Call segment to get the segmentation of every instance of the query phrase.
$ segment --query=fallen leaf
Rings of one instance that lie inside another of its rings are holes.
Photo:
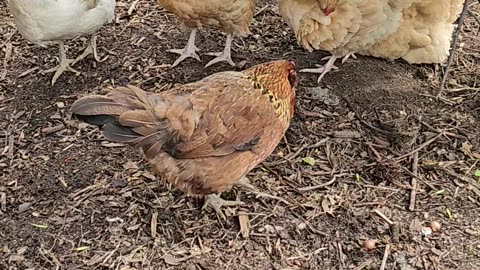
[[[48,225],[34,224],[32,223],[31,225],[35,227],[40,229],[44,229],[48,228]]]
[[[86,251],[90,249],[91,248],[87,246],[83,246],[81,247],[74,248],[71,250],[76,251],[80,251],[78,252],[85,251]]]
[[[325,197],[322,201],[321,204],[323,211],[328,214],[333,215],[333,211],[331,207],[332,205],[331,200]]]
[[[302,162],[311,166],[314,166],[315,164],[315,159],[309,156],[308,156],[304,158],[303,157]]]
[[[473,147],[470,143],[466,141],[467,142],[463,142],[461,147],[460,148],[461,151],[466,155],[470,156],[472,152],[471,151],[472,147]]]
[[[179,259],[169,254],[165,254],[163,257],[164,260],[166,264],[173,265],[175,266],[180,264],[182,261],[182,259]]]

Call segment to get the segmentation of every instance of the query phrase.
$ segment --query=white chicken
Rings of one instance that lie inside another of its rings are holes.
[[[51,69],[43,71],[44,73],[55,72],[51,82],[53,86],[60,75],[65,71],[73,72],[77,74],[81,74],[70,66],[84,58],[89,54],[93,54],[95,60],[101,62],[97,54],[95,32],[99,29],[106,23],[111,21],[114,17],[114,12],[116,4],[116,0],[9,0],[9,6],[10,10],[13,15],[17,29],[24,38],[33,43],[43,46],[51,44],[59,44],[59,65]],[[83,53],[74,60],[67,59],[64,46],[64,40],[72,39],[78,36],[85,36],[91,35],[89,44]]]

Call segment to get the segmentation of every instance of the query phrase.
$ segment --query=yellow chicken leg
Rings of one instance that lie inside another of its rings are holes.
[[[321,60],[328,60],[326,64],[322,66],[320,65],[315,65],[319,68],[309,69],[304,69],[300,70],[300,72],[311,73],[320,73],[320,75],[317,81],[318,82],[320,82],[326,74],[332,70],[337,70],[338,68],[339,67],[335,66],[335,62],[338,57],[337,57],[333,55],[322,58]],[[342,64],[346,62],[350,57],[357,59],[357,58],[354,53],[348,53],[343,57],[341,62]]]
[[[244,205],[244,202],[240,201],[231,201],[225,200],[220,197],[220,195],[214,194],[209,194],[211,195],[207,195],[202,209],[209,207],[213,208],[218,215],[223,219],[226,220],[226,217],[221,208],[224,206],[235,206]]]
[[[98,55],[97,53],[96,42],[96,35],[94,34],[92,34],[90,38],[89,44],[87,48],[85,49],[81,55],[80,55],[73,61],[72,66],[74,65],[81,60],[82,60],[87,56],[91,54],[93,54],[94,60],[98,62],[102,62],[105,60],[101,60]]]
[[[76,73],[77,76],[81,73],[68,65],[74,61],[70,59],[67,59],[64,46],[64,42],[62,41],[58,42],[59,46],[59,55],[60,53],[59,63],[60,64],[55,67],[44,71],[41,73],[48,73],[55,72],[54,76],[53,76],[51,84],[54,85],[56,81],[64,71],[69,71],[75,73]]]
[[[228,33],[226,40],[224,51],[219,53],[205,53],[208,55],[212,56],[216,56],[216,58],[215,58],[206,64],[205,67],[208,67],[216,63],[224,61],[228,63],[233,66],[236,64],[232,61],[231,56],[231,46],[233,39],[232,35]]]
[[[353,53],[349,53],[343,57],[341,63],[344,64],[350,57],[354,59],[357,59],[357,56]]]
[[[326,64],[322,66],[323,65],[315,65],[319,68],[305,69],[300,70],[300,72],[309,73],[320,73],[320,75],[317,81],[319,83],[323,78],[326,74],[332,70],[339,69],[334,64],[337,58],[338,57],[331,55],[333,56],[330,56]]]
[[[195,40],[197,29],[193,29],[190,34],[190,36],[187,44],[185,48],[183,49],[175,49],[167,50],[172,53],[180,54],[180,57],[172,64],[172,68],[176,66],[180,63],[187,58],[194,58],[199,61],[200,61],[200,59],[197,53],[195,52],[199,50],[195,45]]]

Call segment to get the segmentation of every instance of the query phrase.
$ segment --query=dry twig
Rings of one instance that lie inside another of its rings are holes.
[[[390,244],[387,244],[385,247],[385,249],[383,258],[382,263],[380,269],[381,270],[385,270],[386,265],[390,251]]]
[[[450,69],[453,59],[453,57],[457,47],[458,39],[460,33],[468,10],[468,0],[465,0],[458,24],[455,31],[453,35],[452,44],[452,48],[451,48],[444,74],[442,79],[439,91],[436,97],[437,99],[441,97],[444,91],[446,80],[447,80]]]
[[[382,213],[379,210],[375,209],[374,212],[387,222],[389,225],[393,225],[394,224],[393,221],[392,221]]]
[[[413,177],[412,178],[412,183],[411,181],[412,188],[411,192],[409,209],[411,211],[413,211],[415,208],[416,195],[417,183],[417,178],[416,178],[418,174],[418,159],[419,159],[418,155],[418,151],[414,153],[413,160],[412,171],[415,176]]]

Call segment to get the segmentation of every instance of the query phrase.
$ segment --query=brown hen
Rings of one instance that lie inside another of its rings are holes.
[[[235,65],[231,58],[231,47],[233,36],[245,36],[250,33],[249,27],[254,15],[256,0],[205,0],[201,1],[193,0],[157,0],[161,6],[165,8],[168,12],[174,13],[181,23],[192,30],[187,44],[184,49],[174,49],[169,51],[181,55],[173,64],[173,68],[185,59],[191,57],[201,61],[196,52],[198,49],[195,45],[195,39],[197,28],[212,28],[217,29],[227,34],[227,37],[224,51],[219,53],[207,53],[207,55],[217,56],[204,67],[207,67],[218,62],[225,61],[233,66]]]
[[[158,94],[148,93],[134,86],[117,88],[105,96],[95,95],[81,98],[72,105],[72,111],[79,119],[102,127],[103,135],[110,141],[126,143],[142,149],[147,159],[159,177],[191,196],[210,196],[208,201],[221,216],[220,206],[231,204],[214,194],[229,190],[236,183],[253,189],[244,176],[269,155],[280,141],[288,127],[294,111],[296,72],[293,62],[281,60],[258,65],[242,72],[231,71],[216,73],[197,82],[186,84]]]

